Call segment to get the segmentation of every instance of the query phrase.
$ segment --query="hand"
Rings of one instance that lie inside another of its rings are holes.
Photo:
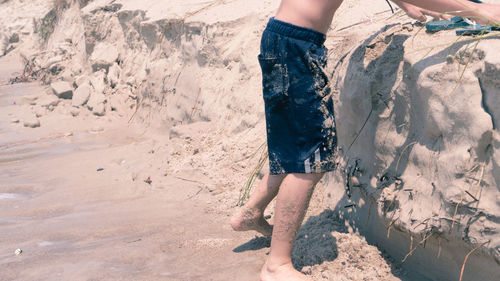
[[[427,10],[408,4],[408,5],[412,6],[405,10],[408,16],[421,22],[424,23],[427,21],[427,16],[431,16],[433,19],[439,19],[450,20],[451,17],[448,15],[435,12]]]
[[[448,20],[451,18],[449,15],[431,11],[421,8],[405,2],[401,1],[394,1],[399,7],[405,11],[408,16],[421,22],[425,23],[427,20],[427,16],[430,16],[434,18],[432,19],[441,19]]]

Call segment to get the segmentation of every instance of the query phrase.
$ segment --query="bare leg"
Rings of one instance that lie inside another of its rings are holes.
[[[309,280],[306,276],[294,269],[291,260],[292,247],[298,231],[301,225],[308,207],[311,196],[315,185],[321,178],[324,174],[289,174],[284,179],[279,190],[275,211],[274,229],[272,234],[271,249],[269,256],[261,272],[261,281],[278,281],[285,280],[289,281],[302,280]]]
[[[266,174],[261,181],[249,200],[238,213],[231,218],[231,226],[236,231],[240,231],[255,230],[266,236],[270,237],[272,233],[272,228],[263,216],[265,210],[267,206],[277,194],[281,183],[285,176],[286,175],[272,175]]]

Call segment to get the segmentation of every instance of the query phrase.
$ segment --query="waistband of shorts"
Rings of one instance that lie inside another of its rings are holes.
[[[326,40],[326,35],[322,33],[312,29],[295,25],[275,19],[273,16],[269,21],[266,28],[268,30],[279,34],[297,39],[311,42],[321,46]]]

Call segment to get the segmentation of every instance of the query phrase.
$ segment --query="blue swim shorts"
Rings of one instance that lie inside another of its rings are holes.
[[[260,53],[258,57],[262,72],[263,95],[265,106],[266,126],[269,157],[270,174],[299,173],[321,173],[335,169],[334,154],[337,143],[334,114],[334,108],[327,74],[324,69],[327,62],[327,49],[323,46],[326,36],[314,30],[297,26],[271,18],[262,36]]]

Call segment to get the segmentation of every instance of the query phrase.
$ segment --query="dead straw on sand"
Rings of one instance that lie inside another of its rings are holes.
[[[402,157],[406,151],[409,147],[414,145],[418,142],[415,141],[410,143],[402,150],[402,151],[399,156],[397,161],[395,169],[396,171],[398,170],[400,161]],[[408,159],[410,156],[411,155],[408,155]]]
[[[476,208],[478,207],[480,198],[482,192],[482,188],[481,184],[484,174],[484,169],[485,169],[484,165],[475,164],[467,173],[474,171],[474,170],[480,166],[481,168],[481,173],[477,185],[479,189],[478,196],[474,196],[467,190],[464,192],[476,201]],[[461,198],[460,200],[455,207],[454,213],[451,219],[452,222],[449,233],[451,233],[454,227],[455,223],[455,218],[457,214],[459,206],[463,203],[464,199],[464,195],[465,194],[461,193]]]
[[[367,229],[369,221],[370,221],[371,215],[372,210],[373,200],[370,196],[369,198],[369,202],[370,200],[368,211],[368,215],[364,225],[364,228]]]
[[[410,250],[407,254],[402,260],[403,264],[407,259],[408,257],[412,255],[415,250],[421,245],[425,243],[427,239],[431,237],[434,233],[433,232],[429,232],[414,248]]]
[[[459,202],[457,204],[455,208],[454,213],[451,220],[452,221],[452,225],[451,225],[449,233],[451,233],[454,227],[455,223],[455,218],[459,207],[463,201],[463,194],[461,194],[461,198]]]
[[[479,38],[473,48],[469,56],[469,58],[465,65],[463,70],[461,73],[459,78],[452,91],[447,95],[444,97],[446,98],[450,96],[457,90],[461,83],[464,75],[469,66],[469,65],[472,60],[474,56],[473,56],[477,49],[477,47],[481,40],[481,38]]]
[[[479,190],[477,196],[476,208],[478,208],[480,199],[481,199],[482,191],[482,187],[481,183],[483,179],[484,175],[485,168],[484,164],[482,165],[481,166],[481,172],[480,177],[478,181],[477,186]]]
[[[463,275],[465,268],[466,263],[470,255],[474,253],[476,251],[490,242],[491,241],[486,241],[473,249],[467,253],[467,254],[464,259],[461,269],[460,274],[459,281],[462,281]]]
[[[437,238],[438,242],[438,249],[437,258],[439,259],[441,255],[442,246],[441,245],[441,240],[443,240],[439,237]]]
[[[268,157],[268,153],[266,147],[265,149],[265,145],[261,145],[258,149],[255,154],[260,150],[262,150],[261,155],[256,166],[255,166],[245,184],[241,190],[240,189],[240,194],[237,206],[242,206],[245,204],[249,197],[251,189],[254,183],[266,161]]]

